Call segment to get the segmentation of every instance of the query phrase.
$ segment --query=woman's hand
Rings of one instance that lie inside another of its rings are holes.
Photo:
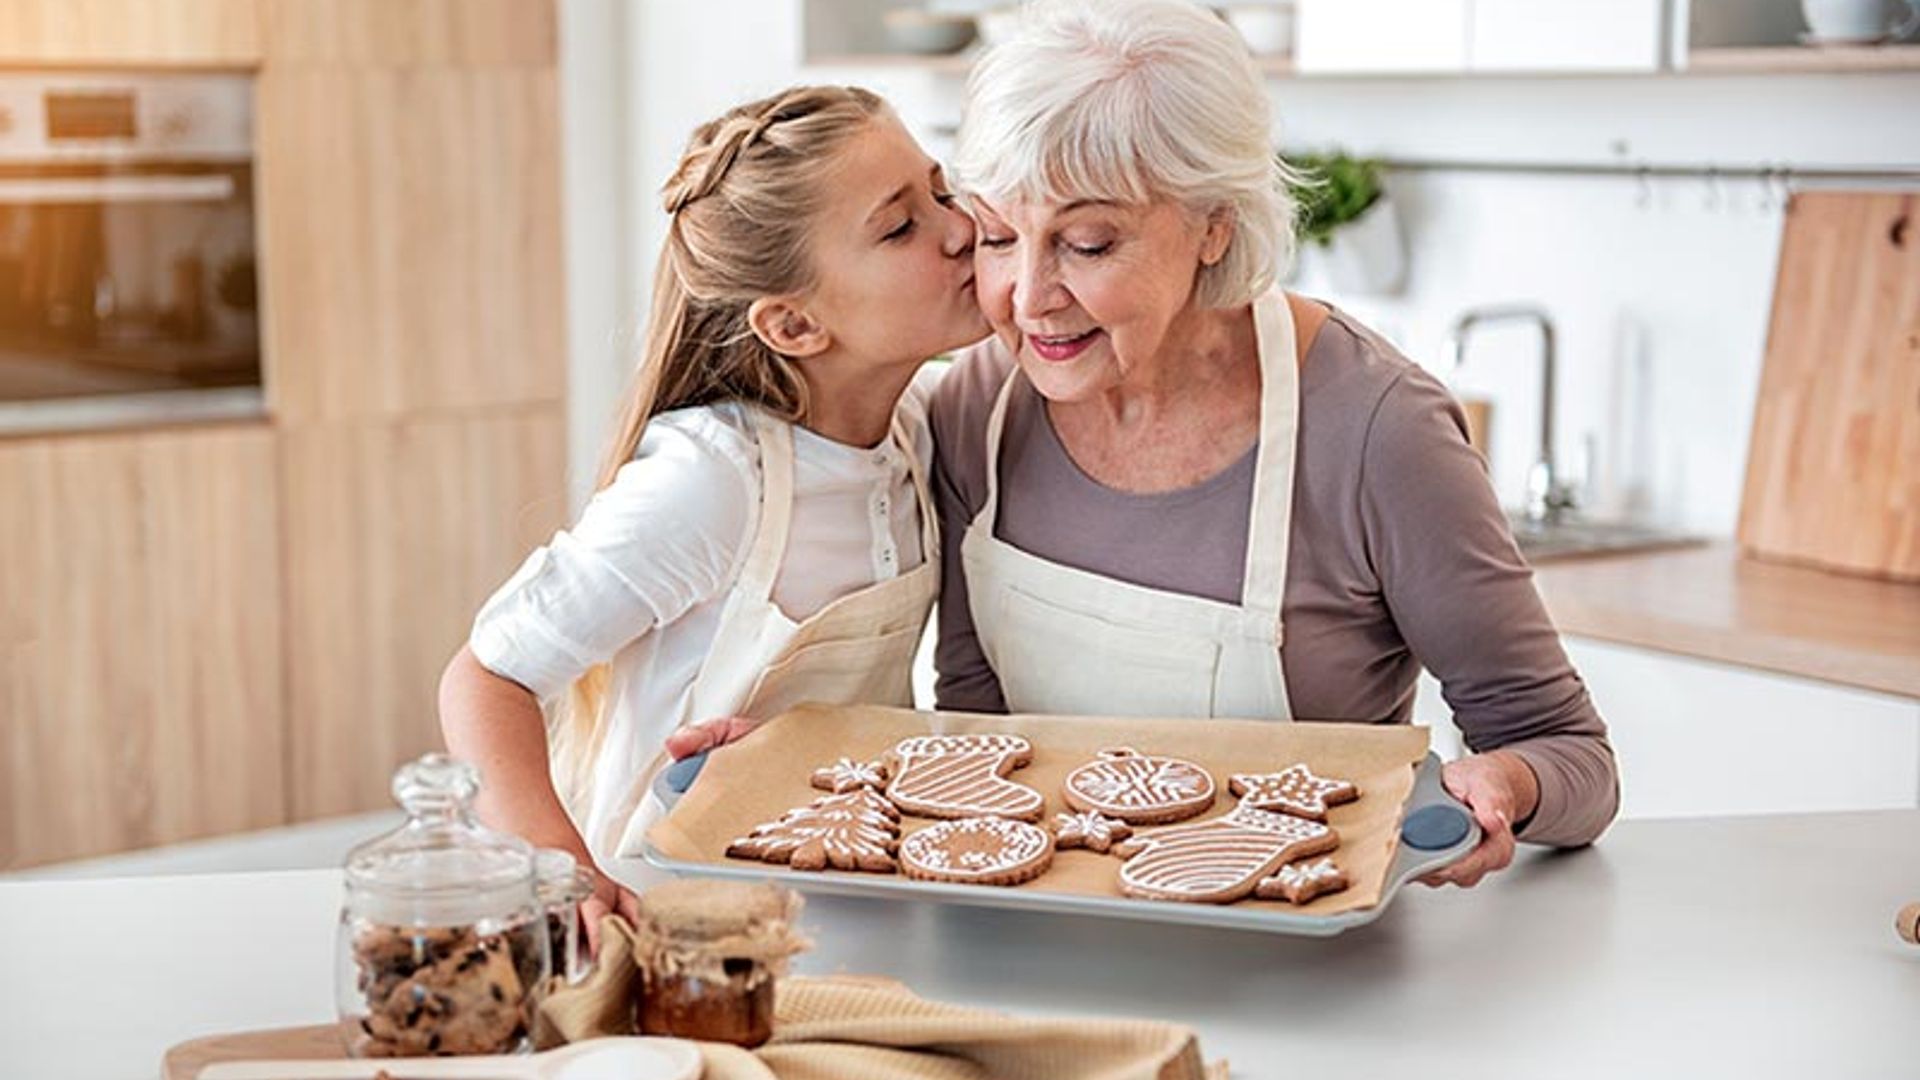
[[[665,750],[675,762],[716,748],[741,739],[759,726],[759,721],[743,716],[730,716],[682,726],[668,735],[665,741]]]
[[[583,920],[590,955],[597,957],[600,945],[601,919],[612,913],[620,914],[631,924],[638,923],[638,900],[636,894],[603,873],[598,876],[594,892],[580,903],[580,916]]]
[[[1463,887],[1474,887],[1485,875],[1508,867],[1515,853],[1514,822],[1530,817],[1538,803],[1538,782],[1530,766],[1518,756],[1497,750],[1446,763],[1441,780],[1448,792],[1465,804],[1483,830],[1482,842],[1458,862],[1422,877],[1421,883],[1435,887],[1451,884]]]

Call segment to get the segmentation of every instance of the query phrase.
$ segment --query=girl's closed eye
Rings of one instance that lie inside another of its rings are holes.
[[[916,227],[916,220],[910,214],[899,224],[884,234],[882,238],[883,242],[897,241],[910,235]]]

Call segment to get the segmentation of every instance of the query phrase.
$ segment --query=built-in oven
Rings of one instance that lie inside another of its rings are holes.
[[[0,432],[103,426],[262,413],[261,343],[253,191],[253,79],[240,73],[0,73]]]

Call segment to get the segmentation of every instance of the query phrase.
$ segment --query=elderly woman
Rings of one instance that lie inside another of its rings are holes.
[[[1407,722],[1421,666],[1436,673],[1473,754],[1445,767],[1445,785],[1471,807],[1487,839],[1439,879],[1467,886],[1511,861],[1515,839],[1565,846],[1592,842],[1617,810],[1617,771],[1605,728],[1537,596],[1456,405],[1441,384],[1347,314],[1273,287],[1274,269],[1292,257],[1291,208],[1273,152],[1266,90],[1239,38],[1211,14],[1182,0],[1082,0],[1033,5],[1018,36],[987,53],[970,77],[954,169],[979,223],[976,289],[995,336],[966,352],[945,380],[932,407],[946,560],[937,658],[939,706],[958,710]]]

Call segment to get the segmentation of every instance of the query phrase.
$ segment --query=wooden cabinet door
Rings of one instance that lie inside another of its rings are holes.
[[[17,867],[276,825],[284,822],[284,728],[275,440],[264,425],[0,442],[0,490],[7,502],[0,530],[0,867]]]
[[[0,63],[30,65],[131,64],[221,67],[252,67],[262,59],[257,0],[5,0],[0,3]]]
[[[564,398],[566,351],[562,273],[559,112],[551,5],[539,0],[271,0],[267,9],[267,65],[259,82],[257,167],[267,389],[274,415],[291,425],[400,416],[430,411],[558,402]]]
[[[537,544],[545,542],[565,518],[563,410],[557,405],[464,416],[442,416],[298,429],[284,435],[292,813],[295,820],[389,806],[389,776],[399,763],[442,745],[436,714],[437,684],[444,665],[466,639],[476,610]]]

